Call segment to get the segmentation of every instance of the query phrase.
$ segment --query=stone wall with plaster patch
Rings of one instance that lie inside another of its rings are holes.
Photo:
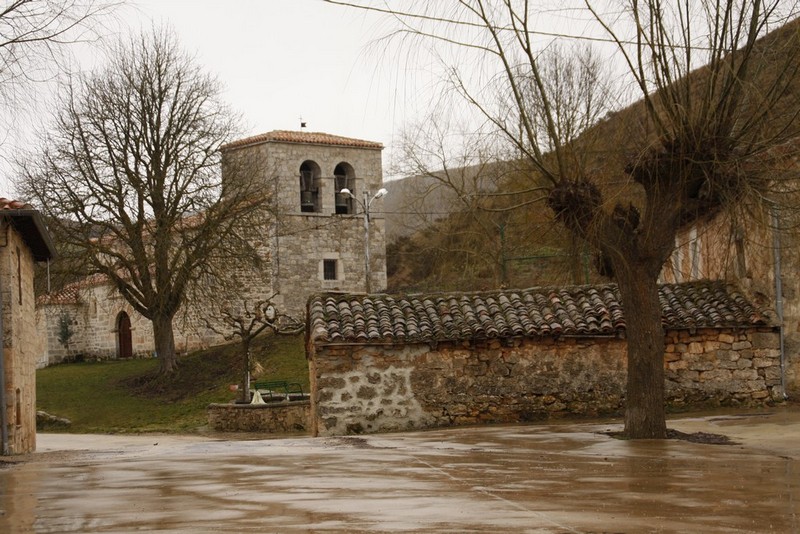
[[[522,422],[564,415],[590,416],[623,412],[627,348],[624,340],[609,338],[515,339],[478,342],[402,345],[312,345],[309,350],[312,396],[312,434],[335,435],[395,431],[469,424]],[[668,332],[665,359],[667,402],[673,406],[759,405],[781,399],[779,336],[768,328],[748,331],[714,330]]]

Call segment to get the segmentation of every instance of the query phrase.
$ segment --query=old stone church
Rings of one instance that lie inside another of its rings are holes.
[[[303,318],[308,295],[321,291],[364,292],[367,288],[378,292],[386,287],[385,223],[380,198],[369,209],[369,241],[366,234],[364,200],[373,198],[382,187],[381,143],[305,131],[274,131],[233,142],[221,148],[227,157],[243,155],[257,162],[265,179],[275,183],[274,211],[276,216],[266,235],[253,236],[263,244],[265,265],[260,288],[247,288],[250,293],[277,295],[274,301],[279,311]],[[47,349],[38,363],[40,367],[74,358],[113,358],[153,354],[152,324],[139,314],[99,276],[92,276],[42,298],[38,305],[40,332],[47,332]],[[175,343],[178,351],[187,351],[223,342],[221,336],[192,320],[192,306],[175,321]],[[369,273],[365,264],[365,243],[369,244]]]

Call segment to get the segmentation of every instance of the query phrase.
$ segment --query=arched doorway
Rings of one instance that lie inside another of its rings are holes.
[[[117,320],[117,332],[118,358],[131,358],[133,354],[132,351],[131,323],[129,316],[126,312],[123,311],[119,313]]]

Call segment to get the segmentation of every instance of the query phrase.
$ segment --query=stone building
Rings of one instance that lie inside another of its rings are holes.
[[[54,363],[92,358],[104,359],[154,356],[152,326],[151,322],[136,312],[124,298],[111,288],[104,276],[93,275],[38,300],[38,320],[40,332],[46,336],[46,350],[36,364],[40,368]],[[176,329],[176,350],[186,350],[200,345],[195,342],[198,335],[193,329]]]
[[[36,363],[45,349],[36,327],[34,293],[34,263],[48,260],[55,255],[49,234],[38,212],[22,202],[0,198],[0,312],[0,330],[3,334],[0,349],[0,430],[2,436],[2,454],[20,454],[34,451],[36,446],[36,392],[35,373]]]
[[[800,236],[793,209],[785,210],[774,209],[747,220],[729,217],[724,213],[687,229],[676,237],[675,249],[661,276],[663,282],[686,282],[711,279],[722,280],[737,286],[757,305],[776,310],[775,320],[781,336],[780,348],[782,365],[785,370],[785,391],[788,397],[795,398],[800,394]],[[793,168],[800,169],[800,159],[794,155]]]
[[[235,157],[244,153],[264,174],[266,180],[274,180],[276,191],[273,202],[276,208],[275,221],[268,240],[271,259],[270,294],[278,294],[277,305],[291,314],[302,318],[309,295],[322,290],[332,290],[348,292],[366,292],[368,276],[370,291],[382,291],[386,286],[385,221],[378,199],[371,205],[369,223],[369,272],[365,272],[365,250],[364,205],[383,187],[381,153],[383,146],[378,143],[320,133],[281,131],[275,131],[236,141],[222,148],[227,157]],[[346,188],[351,194],[341,193]]]
[[[311,431],[316,435],[333,435],[483,423],[502,423],[528,421],[566,414],[582,415],[615,414],[623,410],[626,376],[625,318],[616,285],[494,291],[481,293],[398,295],[318,295],[309,302],[308,349],[311,377]],[[668,405],[757,405],[783,399],[778,331],[769,315],[750,302],[731,285],[708,281],[661,286],[662,317],[666,328],[665,374]]]
[[[364,292],[367,288],[365,213],[364,208],[382,187],[381,143],[311,132],[274,131],[232,142],[222,148],[224,161],[244,157],[274,192],[268,200],[271,220],[264,235],[252,235],[263,256],[263,271],[245,279],[245,292],[252,296],[275,296],[274,301],[279,310],[300,319],[304,316],[308,296],[319,291]],[[39,299],[41,330],[47,334],[47,352],[39,362],[40,366],[76,358],[109,358],[155,355],[151,322],[139,315],[102,277],[93,276]],[[187,351],[224,342],[221,336],[204,326],[200,306],[189,306],[180,312],[174,323],[176,350]],[[369,289],[377,292],[386,288],[385,223],[379,198],[371,204],[369,222]],[[223,179],[231,167],[223,163]]]

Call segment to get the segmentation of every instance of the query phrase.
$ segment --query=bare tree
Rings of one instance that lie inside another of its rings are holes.
[[[97,29],[104,17],[111,13],[117,2],[98,0],[10,0],[0,7],[0,104],[4,109],[5,121],[29,104],[30,84],[50,80],[54,74],[66,66],[66,50],[69,45],[97,39],[99,33]]]
[[[513,278],[531,280],[547,274],[549,284],[555,276],[576,282],[586,280],[581,256],[585,255],[579,239],[571,239],[544,210],[530,210],[531,205],[542,204],[552,186],[532,169],[528,158],[519,158],[519,147],[510,146],[506,135],[498,135],[493,123],[483,129],[465,125],[461,121],[435,113],[406,128],[400,138],[395,174],[413,177],[410,182],[422,185],[416,192],[405,186],[404,217],[394,216],[421,228],[433,221],[426,213],[433,208],[439,212],[435,241],[419,255],[422,261],[458,259],[460,277],[444,276],[444,280],[463,281],[473,265],[479,274],[491,270],[496,284],[508,286]],[[546,102],[553,105],[558,143],[567,146],[583,134],[580,150],[569,150],[570,165],[584,172],[599,139],[588,132],[589,127],[610,110],[609,82],[596,53],[586,46],[575,47],[574,55],[565,54],[564,47],[554,46],[542,52],[539,59],[543,75],[545,99],[532,79],[520,69],[518,76],[526,105],[525,114],[537,125],[546,123]],[[502,88],[497,88],[496,120],[508,131],[522,128],[522,118],[512,99]],[[549,153],[553,145],[543,130],[538,126],[534,129],[542,135],[536,141]],[[451,78],[460,94],[466,89],[463,76],[455,72]],[[421,249],[427,239],[419,233],[412,249]],[[545,264],[536,269],[512,268],[532,263]],[[560,273],[555,267],[563,262],[571,267]],[[496,87],[500,82],[493,78],[486,87]],[[484,287],[487,276],[483,275],[476,283]],[[415,208],[421,210],[417,218],[410,218]],[[530,234],[539,235],[539,239],[529,239]],[[443,212],[451,214],[445,221]]]
[[[280,313],[275,307],[272,301],[275,295],[271,297],[253,302],[245,298],[234,303],[224,302],[215,318],[206,318],[206,326],[230,341],[238,338],[242,359],[242,381],[240,385],[241,396],[239,400],[244,403],[251,403],[250,392],[251,358],[250,348],[253,340],[267,330],[279,335],[295,335],[303,331],[304,327],[303,322],[286,314]]]
[[[225,181],[221,177],[221,146],[237,134],[236,118],[220,100],[221,84],[203,72],[163,28],[116,44],[105,66],[96,72],[73,80],[66,89],[51,132],[42,138],[39,153],[23,162],[21,188],[47,214],[62,240],[60,248],[68,255],[80,255],[91,273],[102,273],[133,308],[153,323],[154,343],[164,374],[176,368],[173,318],[186,301],[193,285],[224,275],[231,265],[254,263],[259,259],[254,238],[269,218],[262,213],[271,196],[265,179],[252,163],[237,157],[225,162]]]
[[[664,344],[657,281],[681,228],[721,212],[766,201],[781,202],[778,192],[791,188],[775,170],[777,158],[770,155],[772,149],[797,135],[799,46],[796,20],[773,33],[768,32],[797,16],[797,5],[779,0],[664,2],[657,0],[632,0],[613,5],[607,15],[591,0],[570,13],[585,27],[594,23],[594,32],[585,37],[614,49],[609,61],[619,63],[642,102],[615,113],[612,120],[596,122],[588,132],[564,128],[563,116],[572,114],[580,102],[561,107],[540,51],[558,38],[585,39],[579,35],[557,35],[535,26],[541,18],[529,1],[458,0],[432,3],[411,1],[404,6],[330,0],[335,3],[383,12],[399,24],[393,35],[409,48],[434,47],[453,90],[513,145],[537,173],[548,181],[547,203],[558,221],[600,253],[606,272],[617,280],[627,319],[628,361],[625,430],[630,438],[663,438],[666,434],[663,362]],[[605,137],[605,153],[587,159],[586,135]],[[608,183],[624,182],[629,191],[624,202]],[[626,136],[613,135],[615,128],[625,130]],[[596,118],[587,114],[588,125]]]

